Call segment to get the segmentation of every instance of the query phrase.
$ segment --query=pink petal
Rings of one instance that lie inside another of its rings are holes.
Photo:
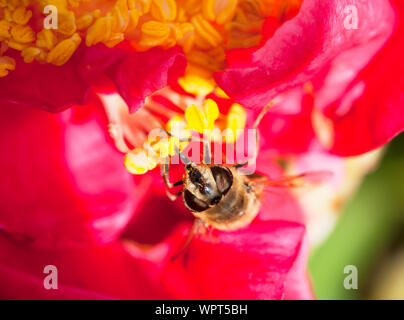
[[[404,67],[401,62],[404,45],[404,4],[399,1],[394,1],[399,19],[392,38],[376,57],[351,81],[343,89],[342,95],[328,103],[323,99],[318,102],[322,107],[327,118],[332,120],[334,135],[333,145],[331,147],[332,152],[344,156],[360,154],[378,147],[389,141],[404,129],[404,96],[403,92],[404,82]],[[329,87],[325,85],[323,90],[327,91]],[[333,90],[339,86],[334,85]],[[334,84],[331,80],[329,85]]]
[[[8,238],[4,234],[0,234],[0,281],[2,285],[0,289],[0,299],[173,299],[173,294],[159,280],[159,270],[156,265],[149,261],[139,258],[135,258],[119,243],[113,243],[106,246],[92,246],[72,249],[68,250],[64,249],[48,251],[36,250],[28,246],[17,243]],[[44,279],[48,274],[43,273],[46,265],[51,265],[57,267],[58,289],[44,289]]]
[[[124,99],[132,112],[136,111],[143,103],[145,98],[154,92],[176,81],[184,72],[186,64],[185,57],[178,47],[174,47],[169,49],[154,48],[144,52],[136,52],[126,42],[114,48],[108,48],[102,45],[98,45],[88,48],[79,66],[80,71],[90,84],[94,85],[105,91],[118,91]]]
[[[64,66],[55,66],[47,64],[29,63],[24,63],[16,52],[13,57],[17,60],[16,70],[11,72],[8,76],[0,78],[0,102],[19,104],[43,109],[52,112],[60,112],[72,106],[87,103],[87,96],[90,86],[97,91],[104,90],[119,91],[130,107],[133,112],[141,105],[146,97],[155,91],[162,88],[177,79],[185,70],[185,58],[178,48],[173,48],[166,50],[158,48],[142,52],[136,52],[126,41],[111,49],[101,44],[87,48],[84,43]]]
[[[22,59],[15,54],[14,58],[17,62],[15,71],[10,72],[8,76],[0,78],[0,103],[11,105],[10,108],[14,108],[14,104],[40,108],[52,112],[58,112],[74,105],[83,104],[86,92],[88,88],[83,82],[77,74],[72,63],[68,63],[59,67],[47,64],[43,65],[35,62],[30,64],[24,63]]]
[[[179,224],[192,221],[193,217],[192,213],[186,209],[183,203],[182,197],[178,197],[176,201],[172,202],[167,196],[163,182],[159,169],[155,169],[147,174],[136,179],[139,182],[143,180],[150,181],[150,186],[142,200],[135,209],[132,218],[125,229],[121,236],[125,238],[133,240],[139,243],[148,244],[156,244],[164,241],[173,231],[177,229]],[[170,181],[179,181],[173,179]],[[183,187],[179,187],[178,190]]]
[[[215,232],[209,238],[204,237],[196,238],[191,245],[183,262],[187,271],[195,281],[203,299],[280,299],[284,297],[285,284],[288,274],[298,255],[304,233],[304,228],[301,224],[283,221],[273,221],[271,222],[258,222],[245,229],[230,233],[226,232]]]
[[[267,113],[262,120],[259,127],[260,141],[261,150],[271,151],[275,155],[284,155],[300,153],[304,152],[311,148],[315,134],[311,121],[313,109],[313,99],[310,94],[307,94],[301,86],[287,91],[277,98],[277,102]]]
[[[16,106],[1,108],[0,142],[2,177],[0,184],[0,227],[15,236],[22,235],[39,246],[53,247],[80,244],[87,242],[105,242],[113,240],[126,225],[137,203],[147,189],[147,185],[134,185],[131,175],[126,171],[122,163],[122,154],[116,151],[107,134],[107,124],[102,111],[92,111],[95,106],[74,108],[56,115],[27,107]]]
[[[305,0],[302,5],[300,12],[295,18],[283,24],[267,42],[264,46],[253,54],[249,67],[239,68],[231,68],[216,76],[217,83],[233,98],[242,104],[254,108],[261,108],[277,95],[288,88],[296,86],[310,80],[337,58],[346,51],[363,46],[367,49],[367,54],[363,56],[356,56],[358,65],[362,66],[366,62],[382,47],[391,34],[394,15],[389,1],[383,0],[368,1],[340,0],[325,1],[319,0]],[[358,30],[347,30],[344,25],[345,16],[344,9],[348,5],[356,6],[360,18]]]
[[[290,270],[285,284],[284,300],[311,300],[314,298],[312,289],[307,272],[307,262],[309,250],[309,244],[307,238],[308,237],[304,237],[298,256],[295,261],[293,266]]]

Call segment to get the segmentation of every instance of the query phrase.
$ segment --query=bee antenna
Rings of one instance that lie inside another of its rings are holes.
[[[175,146],[175,150],[177,154],[178,153],[181,159],[185,165],[190,164],[191,162],[191,160],[183,153],[179,150],[178,146]]]

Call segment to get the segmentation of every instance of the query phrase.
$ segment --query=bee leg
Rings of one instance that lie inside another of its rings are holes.
[[[183,184],[183,181],[181,180],[173,184],[169,181],[169,166],[168,159],[167,157],[165,163],[161,164],[161,173],[164,183],[167,195],[170,200],[175,201],[179,195],[180,196],[182,193],[182,191],[178,192],[177,194],[173,194],[170,190],[172,188],[179,185]]]
[[[171,201],[175,201],[181,194],[182,196],[182,191],[180,191],[176,194],[172,194],[171,192],[166,191],[167,195]]]
[[[203,163],[206,164],[211,164],[211,153],[210,142],[204,138],[200,139],[200,138],[189,138],[184,141],[187,141],[202,142],[203,144]]]
[[[234,168],[238,169],[243,167],[247,165],[248,165],[249,162],[247,161],[239,164],[237,164],[233,165]]]
[[[202,222],[203,221],[197,218],[194,222],[191,228],[187,238],[183,245],[182,246],[178,251],[177,253],[172,256],[170,260],[171,262],[175,260],[184,253],[184,252],[190,243],[194,236],[197,232]]]
[[[203,142],[203,163],[206,164],[211,164],[211,156],[210,143],[204,139]]]

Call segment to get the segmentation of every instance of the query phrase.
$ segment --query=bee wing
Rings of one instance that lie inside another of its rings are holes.
[[[304,188],[311,186],[316,186],[323,182],[327,181],[332,175],[330,171],[312,171],[292,176],[287,176],[282,178],[273,180],[266,176],[255,174],[249,177],[251,181],[264,187],[261,199],[261,209],[259,217],[263,220],[287,220],[300,222],[304,220],[302,210],[298,201],[298,199],[302,193],[309,192],[311,188]],[[292,191],[299,191],[297,193]]]
[[[269,177],[257,174],[252,174],[254,175],[249,176],[249,179],[254,182],[270,187],[284,187],[289,188],[300,187],[304,187],[323,183],[324,182],[331,178],[332,174],[330,171],[311,171],[309,172],[303,173],[295,175],[283,177],[278,179],[272,180]]]

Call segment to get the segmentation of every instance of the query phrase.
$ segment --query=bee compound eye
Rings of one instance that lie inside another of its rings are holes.
[[[221,196],[216,196],[218,197],[213,198],[211,202],[211,205],[215,205],[219,203],[221,199]]]
[[[224,167],[216,166],[212,166],[211,169],[212,174],[214,178],[219,192],[223,195],[225,195],[233,184],[233,176],[231,172],[228,168]]]
[[[197,212],[201,212],[207,210],[209,207],[209,205],[192,194],[189,190],[185,190],[183,193],[183,195],[184,201],[187,207],[192,211]]]

